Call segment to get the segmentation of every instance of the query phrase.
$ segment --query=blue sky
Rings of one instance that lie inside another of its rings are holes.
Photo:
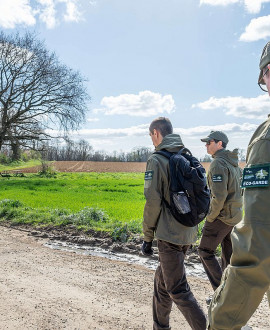
[[[223,130],[229,137],[229,150],[237,147],[246,149],[250,138],[256,127],[265,120],[270,112],[270,101],[268,96],[260,90],[257,84],[259,59],[263,47],[270,38],[270,0],[92,0],[0,0],[0,27],[5,33],[35,31],[46,44],[48,49],[55,51],[61,61],[71,67],[80,71],[88,80],[87,87],[92,100],[89,106],[86,121],[78,132],[71,133],[72,139],[83,138],[89,141],[95,150],[116,151],[130,151],[133,147],[143,146],[152,147],[148,132],[149,123],[158,116],[165,116],[170,118],[174,127],[174,132],[180,134],[185,145],[198,157],[206,154],[204,144],[199,140],[213,130]]]

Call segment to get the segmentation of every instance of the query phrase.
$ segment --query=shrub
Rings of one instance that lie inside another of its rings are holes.
[[[114,229],[111,235],[111,236],[115,242],[116,241],[127,242],[130,236],[130,231],[129,231],[127,223],[123,224],[118,223],[118,224]]]
[[[0,153],[0,164],[4,164],[6,165],[11,163],[12,162],[12,158],[8,156],[4,153]]]
[[[24,205],[18,200],[5,199],[0,201],[0,207],[4,208],[5,207],[12,208],[16,208],[21,207]]]
[[[75,225],[79,225],[88,226],[92,224],[90,223],[96,222],[94,223],[101,222],[106,222],[108,219],[108,215],[101,209],[90,207],[86,207],[79,211],[79,212],[68,215],[64,215],[59,218],[61,218],[60,220],[65,222],[72,223]]]
[[[39,176],[44,177],[50,178],[51,177],[56,177],[56,172],[53,168],[49,162],[42,160],[41,163],[41,169],[38,174]]]

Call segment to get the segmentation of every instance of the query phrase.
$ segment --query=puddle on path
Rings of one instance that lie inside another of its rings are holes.
[[[90,255],[94,256],[107,258],[109,259],[127,262],[132,264],[136,264],[141,265],[154,270],[158,267],[158,261],[156,258],[146,257],[140,255],[117,252],[114,252],[101,248],[95,246],[83,245],[78,245],[73,243],[65,242],[55,240],[51,240],[44,245],[50,248],[67,251],[85,255]],[[186,272],[188,276],[194,276],[202,278],[207,278],[201,263],[194,263],[190,262],[185,262]]]

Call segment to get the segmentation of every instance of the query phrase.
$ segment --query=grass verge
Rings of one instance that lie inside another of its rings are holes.
[[[14,177],[0,179],[0,221],[8,221],[14,225],[27,224],[34,226],[58,226],[75,225],[77,229],[108,232],[114,240],[126,241],[134,234],[142,234],[142,219],[145,200],[143,193],[144,180],[143,173],[58,173],[54,176],[45,177],[35,174],[29,174],[25,177],[20,178]],[[198,239],[197,244],[198,244],[203,224],[202,222],[199,226]]]

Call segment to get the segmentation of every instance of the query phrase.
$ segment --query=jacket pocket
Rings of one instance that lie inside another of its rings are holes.
[[[242,203],[240,202],[233,202],[229,204],[229,210],[231,221],[234,223],[232,224],[237,224],[242,218]]]

